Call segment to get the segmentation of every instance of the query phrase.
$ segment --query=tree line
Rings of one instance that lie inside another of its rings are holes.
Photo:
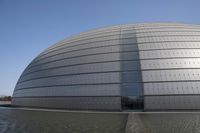
[[[11,96],[1,96],[0,99],[0,101],[11,101]]]

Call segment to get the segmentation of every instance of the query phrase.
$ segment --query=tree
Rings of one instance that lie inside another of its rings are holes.
[[[1,96],[0,99],[0,101],[11,101],[11,96]]]

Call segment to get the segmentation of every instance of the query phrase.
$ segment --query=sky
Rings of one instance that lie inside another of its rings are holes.
[[[0,95],[12,95],[16,83],[21,74],[26,67],[37,55],[50,46],[61,40],[65,39],[67,37],[89,30],[96,28],[120,24],[152,22],[175,22],[195,24],[200,24],[200,0],[0,0]]]

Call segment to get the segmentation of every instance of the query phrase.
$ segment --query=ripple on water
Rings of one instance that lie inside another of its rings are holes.
[[[0,108],[0,133],[126,133],[186,133],[200,133],[200,113],[142,113],[140,114],[130,113],[130,115],[125,114],[109,113],[94,113],[62,112],[38,111],[19,110],[9,109],[4,109]]]
[[[125,114],[108,114],[102,113],[104,114],[98,113],[80,113],[58,112],[36,111],[14,110],[4,109],[0,109],[0,114],[4,114],[0,116],[0,118],[2,122],[1,126],[4,128],[1,128],[1,132],[10,133],[56,133],[103,133],[124,133],[127,119],[127,115]]]

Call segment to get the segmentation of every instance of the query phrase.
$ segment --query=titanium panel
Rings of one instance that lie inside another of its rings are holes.
[[[200,57],[200,49],[173,49],[169,50],[160,50],[144,51],[140,51],[140,57],[141,61],[143,59],[159,59],[174,58],[196,58]]]
[[[185,42],[159,42],[153,43],[143,44],[139,44],[138,46],[139,50],[157,50],[172,49],[199,49],[200,47],[200,42],[191,42],[187,41]]]
[[[81,57],[65,59],[51,62],[45,63],[41,65],[36,66],[28,68],[27,69],[24,73],[24,74],[37,71],[40,70],[42,70],[52,68],[64,66],[70,66],[74,65],[73,66],[77,65],[90,64],[94,63],[95,65],[95,63],[104,62],[119,61],[120,59],[120,53],[109,53],[107,54],[93,55]]]
[[[163,82],[159,83],[144,83],[144,95],[150,96],[163,95],[183,95],[181,94],[185,95],[200,94],[200,82]]]
[[[119,97],[50,97],[44,98],[46,97],[36,98],[38,97],[33,98],[29,98],[23,97],[25,98],[13,98],[12,100],[12,104],[16,105],[14,106],[19,106],[30,107],[31,104],[31,107],[51,108],[53,107],[59,109],[63,109],[82,110],[119,110],[120,112],[121,108],[121,98]]]
[[[107,84],[103,85],[85,85],[65,86],[57,86],[45,87],[41,87],[26,89],[18,90],[12,95],[15,97],[31,97],[41,96],[39,97],[46,96],[83,96],[120,96],[120,85],[118,84]]]
[[[115,83],[119,83],[120,81],[120,73],[118,72],[113,73],[111,72],[112,73],[107,73],[89,74],[76,75],[68,76],[62,76],[50,77],[38,79],[28,81],[20,83],[16,85],[16,90],[22,88],[28,88],[40,86],[49,86],[58,85],[56,86],[63,85],[68,85],[85,84],[104,84]]]
[[[141,69],[146,70],[153,70],[157,69],[155,70],[164,69],[182,69],[187,68],[200,69],[200,59],[198,58],[177,58],[179,59],[175,58],[177,59],[165,59],[149,60],[141,60]]]
[[[141,72],[143,73],[143,81],[146,82],[155,82],[166,81],[164,82],[171,81],[200,81],[200,69],[182,69],[178,70],[178,69],[176,70],[157,70],[145,71]]]
[[[146,103],[144,108],[146,111],[151,110],[198,110],[200,109],[200,105],[199,103],[200,99],[200,95],[179,95],[175,96],[146,96],[144,100],[145,100]]]

